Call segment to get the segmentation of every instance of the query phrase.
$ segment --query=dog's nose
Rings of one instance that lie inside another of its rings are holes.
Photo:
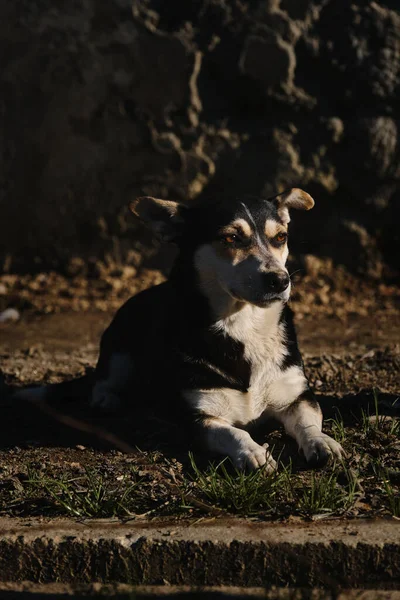
[[[289,284],[290,279],[287,273],[283,271],[279,272],[271,272],[264,274],[264,278],[263,276],[265,287],[267,292],[272,293],[281,293],[286,290]]]

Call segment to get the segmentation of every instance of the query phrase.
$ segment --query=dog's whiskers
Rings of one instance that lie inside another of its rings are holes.
[[[296,270],[288,275],[290,276],[288,277],[292,278],[292,276],[299,272],[303,271],[305,269],[300,269]]]

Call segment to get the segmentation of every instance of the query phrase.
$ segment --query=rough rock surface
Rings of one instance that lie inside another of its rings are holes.
[[[269,195],[293,185],[303,186],[318,200],[314,212],[297,218],[295,253],[329,256],[352,271],[373,277],[395,273],[399,243],[400,155],[398,136],[400,117],[400,12],[395,0],[354,0],[199,0],[163,3],[157,0],[76,1],[17,0],[0,3],[0,204],[0,270],[38,269],[80,264],[83,269],[94,257],[120,259],[133,263],[149,255],[150,238],[134,224],[126,208],[129,196],[143,193],[189,201],[204,195],[248,193]]]

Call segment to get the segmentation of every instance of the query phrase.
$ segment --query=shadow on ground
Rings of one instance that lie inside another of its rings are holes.
[[[74,448],[82,446],[95,450],[105,451],[114,450],[126,453],[137,453],[137,449],[145,451],[157,451],[169,458],[176,458],[184,464],[188,461],[188,449],[196,450],[196,443],[181,426],[158,415],[138,415],[126,409],[118,414],[103,414],[91,408],[85,398],[59,402],[49,402],[19,399],[13,396],[14,388],[6,385],[0,371],[0,405],[4,407],[2,419],[2,435],[0,441],[0,449],[32,447],[59,448]],[[386,393],[375,394],[370,389],[341,397],[322,395],[318,396],[325,419],[341,418],[345,427],[353,427],[360,423],[364,414],[373,416],[378,408],[379,416],[400,417],[400,399],[398,395]],[[252,436],[260,443],[267,441],[272,445],[276,442],[276,451],[281,452],[281,460],[285,463],[294,458],[294,468],[305,468],[304,460],[298,455],[296,443],[286,436],[273,436],[279,427],[275,422],[271,422],[251,431]],[[200,462],[213,458],[208,456],[202,458]]]

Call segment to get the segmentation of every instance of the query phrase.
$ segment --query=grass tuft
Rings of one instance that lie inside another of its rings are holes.
[[[400,419],[395,418],[380,414],[379,409],[379,401],[378,392],[375,388],[373,391],[374,401],[374,414],[371,415],[369,410],[361,410],[361,424],[363,433],[367,436],[373,433],[384,433],[395,436],[400,436]],[[394,404],[398,401],[396,400],[393,404]]]
[[[28,470],[28,479],[25,484],[33,491],[39,491],[51,500],[53,505],[59,512],[68,514],[77,517],[89,517],[94,518],[120,516],[130,516],[133,496],[140,481],[133,469],[128,479],[127,475],[120,480],[110,480],[98,471],[87,468],[82,476],[71,479],[48,479],[40,472],[36,470]]]
[[[293,474],[291,467],[285,467],[280,463],[278,471],[271,474],[266,474],[264,469],[260,469],[251,473],[245,473],[227,468],[226,459],[217,465],[211,465],[204,472],[199,469],[194,461],[193,456],[189,456],[194,474],[194,481],[197,488],[210,503],[232,512],[250,515],[256,511],[285,514],[287,512],[311,515],[320,514],[343,513],[351,508],[355,501],[359,487],[358,477],[349,469],[345,469],[343,465],[334,465],[328,470],[319,473]]]
[[[343,470],[334,467],[332,470],[324,471],[320,473],[312,472],[309,486],[304,489],[298,496],[297,504],[301,512],[313,515],[317,514],[338,512],[341,513],[351,508],[354,503],[356,497],[358,486],[358,478],[349,470],[345,470],[344,474],[346,481],[344,485],[338,482],[343,474]]]
[[[264,467],[250,473],[246,473],[233,468],[227,468],[227,458],[216,465],[212,464],[205,471],[201,471],[196,464],[192,455],[190,453],[190,460],[194,475],[193,480],[196,487],[212,504],[236,513],[251,514],[260,509],[269,512],[275,511],[283,489],[287,489],[287,481],[290,469],[283,469],[279,472],[267,473]]]
[[[375,474],[382,482],[384,495],[387,502],[388,509],[393,516],[400,518],[400,494],[398,489],[396,489],[392,483],[390,474],[389,470],[385,468],[377,460],[373,462],[373,470]]]
[[[394,517],[400,518],[400,494],[394,488],[387,474],[388,473],[384,473],[382,480],[386,497],[388,502],[388,506],[391,513]]]
[[[332,437],[339,443],[343,443],[345,440],[345,429],[343,419],[339,411],[338,415],[331,419],[327,419],[326,422],[331,424]]]

